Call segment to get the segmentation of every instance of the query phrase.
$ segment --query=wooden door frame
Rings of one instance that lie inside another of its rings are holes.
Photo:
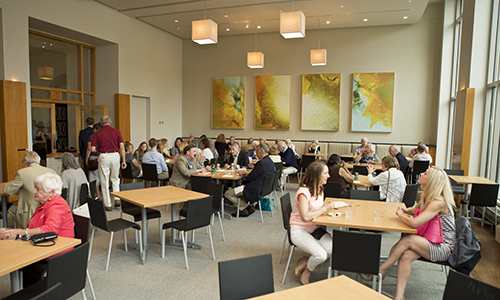
[[[57,139],[56,128],[55,103],[48,103],[32,102],[31,104],[31,108],[35,107],[40,108],[49,108],[51,111],[51,131],[50,133],[51,137],[51,141],[52,153],[56,153],[56,141]]]

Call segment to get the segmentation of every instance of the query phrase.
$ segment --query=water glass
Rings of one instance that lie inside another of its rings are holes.
[[[352,218],[354,210],[354,207],[350,206],[348,207],[346,207],[345,212],[345,217],[348,218]]]

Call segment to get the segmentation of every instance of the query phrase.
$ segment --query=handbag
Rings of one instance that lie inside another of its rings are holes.
[[[89,160],[87,165],[87,169],[90,171],[94,171],[98,169],[98,159],[92,159],[94,160]]]
[[[48,232],[44,233],[38,234],[32,236],[31,239],[32,244],[35,246],[42,246],[46,247],[47,246],[51,246],[55,244],[55,243],[54,239],[57,238],[57,234],[53,232]],[[50,244],[39,245],[42,243],[47,243],[45,242],[50,242]]]
[[[417,232],[416,234],[425,238],[429,241],[433,243],[444,243],[443,236],[442,228],[442,224],[440,219],[438,215],[436,215],[430,220],[424,224],[416,228]],[[423,209],[415,209],[414,216],[416,217],[423,212]]]

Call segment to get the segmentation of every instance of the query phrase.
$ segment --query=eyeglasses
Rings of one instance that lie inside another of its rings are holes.
[[[29,235],[25,235],[27,234],[23,235],[17,234],[15,238],[15,240],[29,241],[31,238],[31,236]]]

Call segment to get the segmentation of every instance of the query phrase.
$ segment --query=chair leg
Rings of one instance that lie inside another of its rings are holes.
[[[280,264],[281,262],[281,261],[284,250],[287,238],[288,233],[286,233],[285,236],[283,244],[280,255],[279,262]]]
[[[93,296],[93,299],[95,300],[96,298],[93,286],[91,280],[88,269],[86,270],[87,276],[87,280],[88,278],[90,288]]]
[[[283,286],[286,278],[286,277],[289,266],[292,258],[295,247],[296,246],[292,246],[292,248],[290,252],[289,256],[285,270],[282,282],[282,284]]]
[[[87,300],[86,294],[85,293],[85,289],[82,289],[81,291],[83,299],[86,300]]]
[[[181,233],[182,240],[184,253],[186,266],[187,270],[189,270],[188,264],[187,253],[187,236],[188,232],[181,231],[180,233]]]
[[[161,238],[162,250],[162,256],[160,257],[164,258],[165,256],[165,230],[162,230]]]
[[[240,202],[240,198],[238,198],[237,213],[237,218],[239,218],[239,214],[240,210],[239,209]]]
[[[224,243],[225,241],[225,237],[223,228],[222,223],[222,218],[220,212],[217,212],[220,225],[221,229],[222,236]]]
[[[159,219],[158,217],[158,222],[160,237],[160,243],[162,240],[162,221],[161,216]],[[167,207],[168,209],[168,206]]]
[[[378,292],[381,293],[382,293],[382,275],[380,272],[378,275],[379,280],[378,283]]]
[[[259,205],[259,209],[261,218],[261,222],[264,223],[263,220],[262,209],[262,205]]]
[[[327,277],[328,280],[329,278],[330,280],[331,276],[332,269],[330,265],[328,268]]]
[[[123,230],[124,240],[124,247],[126,252],[128,252],[128,245],[126,231],[127,230]]]
[[[142,236],[142,230],[143,229],[139,230],[139,247],[140,253],[142,256],[143,251]]]
[[[106,271],[108,271],[109,265],[110,255],[111,249],[114,233],[115,232],[111,232],[110,241],[108,250],[108,254],[106,267]]]
[[[206,226],[207,229],[209,233],[211,245],[213,257],[213,260],[215,260],[215,255],[214,251],[213,242],[211,231],[211,228],[209,224],[208,226]]]
[[[90,261],[92,248],[93,242],[94,237],[95,227],[93,227],[90,246],[88,257],[88,261]]]

